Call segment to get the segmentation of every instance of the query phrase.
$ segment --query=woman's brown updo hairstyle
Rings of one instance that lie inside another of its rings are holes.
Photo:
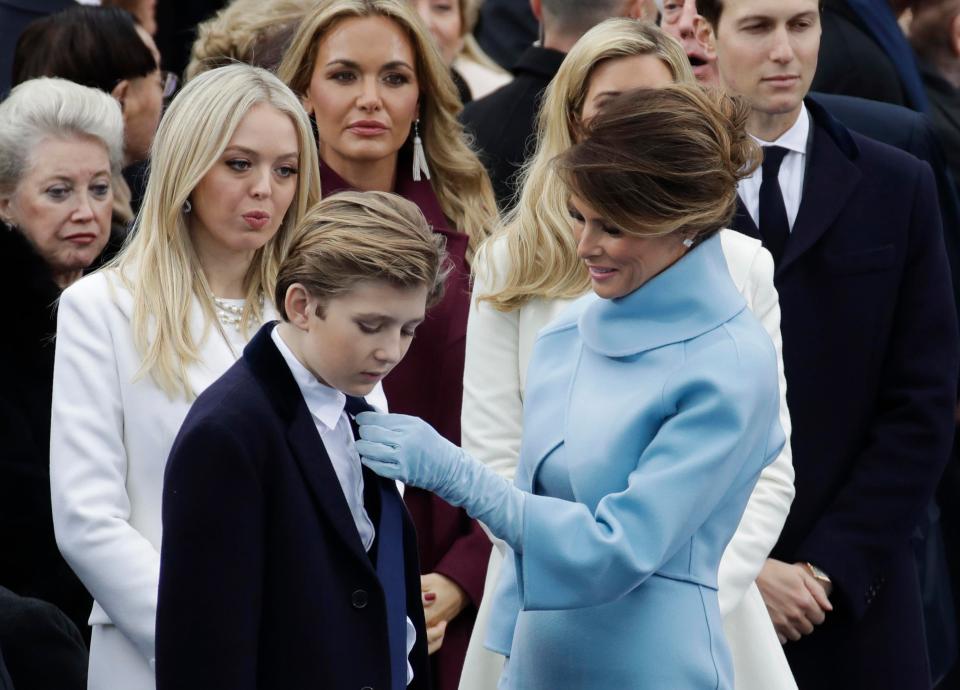
[[[704,90],[696,85],[675,84],[664,88],[631,90],[612,98],[586,125],[579,142],[556,159],[557,171],[568,188],[621,230],[630,234],[651,237],[680,233],[698,243],[728,225],[735,211],[738,181],[752,173],[761,161],[761,151],[745,130],[750,108],[742,99]]]

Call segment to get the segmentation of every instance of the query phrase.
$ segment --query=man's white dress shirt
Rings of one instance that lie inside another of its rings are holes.
[[[780,167],[778,178],[791,231],[794,226],[799,210],[802,198],[808,142],[811,120],[805,105],[801,105],[801,110],[795,124],[775,141],[770,142],[751,136],[761,146],[778,146],[788,150]],[[738,186],[739,195],[755,224],[759,227],[759,196],[762,179],[762,168],[758,167],[750,176],[741,180]]]

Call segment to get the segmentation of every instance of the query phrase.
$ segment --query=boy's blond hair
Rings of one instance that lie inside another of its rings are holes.
[[[344,191],[330,196],[317,203],[305,216],[292,235],[288,252],[281,264],[276,282],[275,301],[278,312],[286,321],[285,298],[290,286],[298,282],[314,297],[323,302],[348,292],[362,281],[383,281],[400,288],[428,287],[427,307],[434,305],[442,298],[444,281],[449,271],[443,236],[433,232],[417,205],[392,193]]]

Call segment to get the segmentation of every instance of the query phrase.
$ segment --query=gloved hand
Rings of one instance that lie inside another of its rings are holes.
[[[518,553],[522,552],[520,546],[524,493],[500,476],[466,454],[463,450],[446,440],[420,418],[405,415],[364,412],[356,416],[360,434],[356,446],[364,464],[379,475],[433,492],[453,505],[462,507],[473,517],[485,523],[493,534],[504,540]]]

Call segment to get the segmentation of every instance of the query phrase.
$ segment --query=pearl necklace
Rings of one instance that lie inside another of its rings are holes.
[[[242,324],[245,302],[237,303],[237,300],[229,300],[213,296],[212,297],[215,312],[218,320],[224,327],[231,327],[239,332]],[[261,292],[258,297],[260,310],[262,314],[264,303],[264,297]]]

